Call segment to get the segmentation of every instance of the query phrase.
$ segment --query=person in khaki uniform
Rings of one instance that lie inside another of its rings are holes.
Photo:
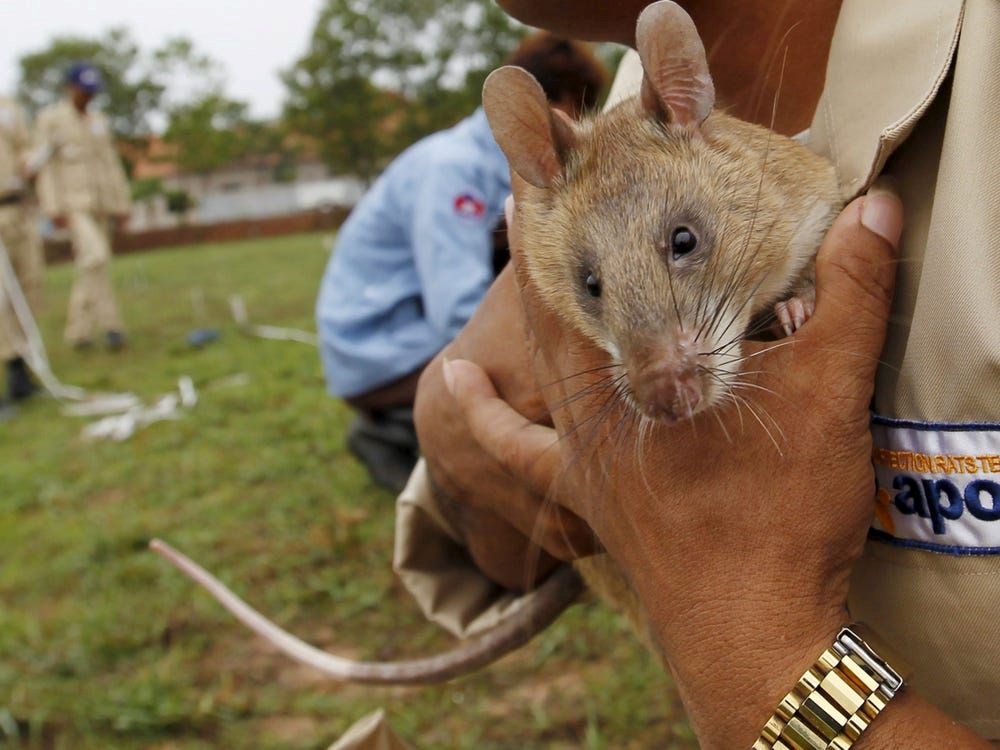
[[[42,209],[56,224],[69,229],[76,266],[76,279],[70,296],[65,338],[72,346],[81,347],[92,343],[95,330],[103,333],[110,348],[117,349],[124,344],[123,328],[109,274],[112,229],[127,220],[131,207],[129,186],[114,145],[113,134],[105,117],[89,106],[102,87],[101,73],[94,66],[82,63],[71,66],[67,76],[67,94],[62,100],[42,110],[37,118],[38,139],[50,155],[38,178],[37,190]]]
[[[27,119],[21,107],[12,99],[0,97],[0,235],[14,278],[34,315],[38,314],[41,304],[44,258],[29,186],[34,173],[30,149],[31,145]],[[7,372],[7,396],[12,401],[24,400],[38,390],[21,355],[25,350],[25,336],[10,304],[10,295],[4,283],[0,289],[0,361],[4,362]],[[0,275],[0,282],[8,279]]]
[[[670,488],[653,504],[623,449],[603,458],[611,468],[603,482],[579,482],[580,460],[563,469],[554,435],[523,421],[546,419],[545,403],[530,375],[532,360],[522,341],[496,342],[501,331],[521,330],[513,273],[502,276],[467,329],[426,371],[418,393],[417,424],[425,457],[398,505],[396,567],[428,616],[462,636],[488,629],[522,593],[529,536],[544,545],[540,577],[559,562],[593,550],[594,534],[629,576],[649,616],[653,637],[673,671],[703,747],[750,747],[780,700],[848,618],[865,619],[913,668],[910,684],[852,745],[858,748],[978,748],[1000,739],[1000,415],[1000,327],[996,326],[1000,224],[1000,6],[995,0],[902,0],[873,4],[858,0],[788,3],[779,15],[767,3],[694,0],[682,4],[690,11],[709,50],[718,94],[738,116],[770,125],[770,103],[783,80],[776,129],[791,136],[809,127],[807,142],[834,162],[847,196],[864,195],[883,172],[894,177],[907,219],[904,232],[896,199],[878,192],[850,203],[820,253],[817,315],[797,336],[791,359],[762,359],[784,374],[764,383],[786,398],[767,401],[795,449],[781,459],[755,452],[751,435],[732,444],[706,420],[696,438],[665,432],[646,458],[643,481]],[[524,21],[570,34],[629,42],[642,0],[567,10],[565,3],[508,1],[503,4]],[[586,348],[533,305],[530,287],[524,295],[547,383],[586,369]],[[572,487],[554,521],[541,502],[557,481]],[[588,416],[584,402],[553,415],[560,434]],[[768,75],[785,53],[780,39],[789,39],[785,76]],[[890,270],[896,270],[894,303],[889,311]],[[689,486],[698,486],[698,496],[680,502]],[[804,741],[786,746],[824,747]]]

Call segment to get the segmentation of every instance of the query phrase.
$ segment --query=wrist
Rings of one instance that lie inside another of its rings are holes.
[[[781,700],[822,652],[831,645],[838,632],[848,621],[847,609],[834,607],[824,612],[795,612],[793,604],[783,612],[760,612],[758,616],[727,626],[716,625],[698,637],[687,636],[676,638],[665,650],[702,747],[707,748],[750,747]],[[694,620],[688,630],[697,631]]]
[[[805,570],[780,572],[757,569],[738,574],[714,571],[701,577],[692,570],[681,576],[651,574],[650,568],[624,567],[645,572],[633,584],[647,613],[651,633],[675,679],[702,748],[750,747],[781,700],[824,650],[829,648],[841,628],[850,621],[846,606],[846,584],[806,585],[805,581],[823,578],[805,575]]]

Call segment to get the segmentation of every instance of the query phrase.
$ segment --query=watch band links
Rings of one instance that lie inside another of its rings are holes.
[[[826,650],[783,699],[754,744],[752,750],[848,750],[904,684],[898,672],[876,653],[855,630],[855,626],[842,629],[832,647]]]

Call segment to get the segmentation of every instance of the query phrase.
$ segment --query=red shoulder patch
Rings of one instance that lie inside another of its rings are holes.
[[[482,218],[486,211],[486,205],[483,199],[470,192],[463,192],[456,196],[453,201],[453,209],[457,215],[468,218]]]

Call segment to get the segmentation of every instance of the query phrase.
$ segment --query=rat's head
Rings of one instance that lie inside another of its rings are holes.
[[[502,68],[491,75],[484,90],[484,104],[492,129],[514,172],[528,184],[518,195],[518,212],[525,242],[525,265],[544,298],[564,317],[602,347],[625,371],[632,403],[648,417],[672,423],[719,402],[740,370],[740,341],[755,314],[778,298],[809,259],[790,259],[801,218],[757,220],[764,207],[779,215],[789,213],[781,197],[762,190],[762,159],[772,146],[769,131],[714,113],[714,90],[701,41],[688,14],[671,1],[650,5],[638,19],[637,44],[645,72],[641,95],[579,125],[549,108],[536,81],[519,68]]]

